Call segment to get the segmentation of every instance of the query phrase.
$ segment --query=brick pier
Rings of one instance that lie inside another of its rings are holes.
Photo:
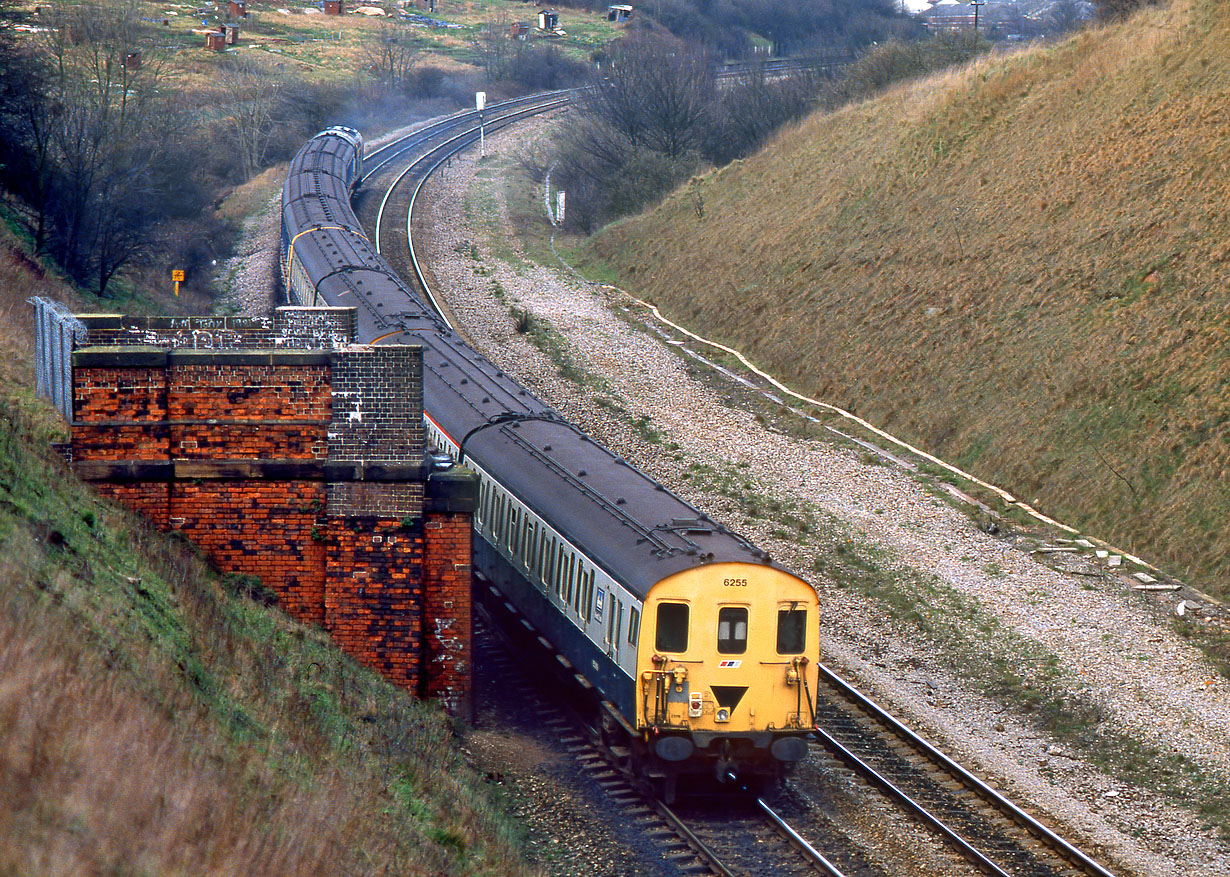
[[[114,315],[81,315],[89,336],[72,354],[72,437],[69,455],[75,471],[102,493],[147,517],[161,529],[181,531],[223,571],[258,576],[292,617],[324,627],[344,651],[416,695],[438,698],[452,713],[469,717],[471,689],[471,522],[477,481],[466,469],[435,471],[425,459],[420,348],[413,346],[366,347],[352,344],[354,315],[351,309],[283,308],[270,320],[227,318],[137,318]]]

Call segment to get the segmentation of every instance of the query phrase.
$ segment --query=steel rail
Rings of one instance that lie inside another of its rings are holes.
[[[846,877],[840,870],[801,836],[760,798],[755,800],[761,810],[783,834],[810,859],[813,864],[830,877]]]
[[[705,860],[705,864],[722,877],[735,877],[735,873],[728,869],[722,862],[719,856],[707,845],[664,803],[655,799],[655,806],[658,812],[699,856]]]
[[[817,728],[813,733],[819,741],[837,755],[841,761],[866,778],[874,785],[955,847],[968,859],[987,873],[999,877],[1012,877],[943,821],[844,746],[825,731]]]
[[[363,158],[364,165],[389,150],[395,150],[376,165],[361,174],[358,182],[361,183],[384,167],[414,145],[415,141],[436,135],[470,119],[478,120],[479,114],[476,109],[465,109],[451,114],[422,127],[377,148]],[[561,96],[574,94],[574,90],[567,89],[550,92],[543,92],[511,99],[490,105],[486,111],[497,112],[518,107],[528,103],[549,99],[557,99]],[[491,119],[492,123],[500,119]]]
[[[426,158],[444,146],[452,143],[463,137],[473,134],[476,128],[468,128],[459,134],[433,147],[410,163],[388,187],[381,201],[376,220],[375,235],[375,245],[377,253],[381,254],[380,241],[380,231],[385,208],[394,191],[405,177]],[[446,132],[455,125],[443,126],[439,130],[428,134],[428,129],[421,129],[402,139],[413,142],[405,143],[402,149],[371,172],[383,167],[400,155],[418,145],[422,145],[433,138]],[[494,125],[521,118],[524,114],[525,110],[519,110],[484,123],[484,125]],[[541,112],[566,105],[569,100],[557,100],[536,111]],[[428,176],[439,166],[439,161],[428,170],[424,176]],[[458,150],[469,144],[463,144]],[[360,179],[366,179],[369,174]]]
[[[411,227],[413,212],[418,196],[424,184],[431,175],[445,160],[474,141],[474,129],[454,137],[435,148],[415,162],[423,161],[434,152],[469,135],[470,140],[459,145],[453,150],[442,155],[426,171],[419,180],[412,193],[407,211],[406,225],[407,245],[416,279],[436,311],[451,329],[456,329],[444,314],[443,310],[427,282],[415,250]],[[525,116],[534,115],[565,106],[571,102],[571,98],[528,109],[523,109],[516,113],[503,117],[499,121],[509,123]],[[376,236],[379,237],[379,225]]]
[[[871,716],[886,726],[927,758],[941,767],[985,799],[1001,812],[1047,846],[1061,855],[1077,868],[1092,877],[1116,877],[1113,873],[1068,842],[941,751],[852,686],[824,664],[817,662],[818,669],[826,676],[829,683]],[[825,745],[838,747],[867,770],[879,777],[873,770],[826,733],[817,728],[815,734]],[[893,785],[881,777],[881,781],[889,786]],[[909,798],[897,790],[896,794]]]

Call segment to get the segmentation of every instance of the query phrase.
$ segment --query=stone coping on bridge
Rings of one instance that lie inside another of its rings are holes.
[[[78,348],[72,352],[72,365],[76,368],[159,368],[171,366],[210,365],[327,366],[336,362],[339,355],[336,350],[318,350],[259,348],[235,349],[170,349],[154,345],[137,345],[121,346],[102,345]]]

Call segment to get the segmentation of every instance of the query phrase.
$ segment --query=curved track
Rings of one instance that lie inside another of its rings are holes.
[[[478,111],[468,110],[416,129],[364,156],[363,169],[354,201],[355,212],[371,232],[376,249],[422,297],[432,305],[451,328],[463,332],[464,328],[456,325],[445,303],[434,295],[423,266],[415,253],[412,238],[412,215],[421,186],[433,173],[446,172],[452,156],[480,140],[480,120]],[[570,106],[573,99],[573,91],[553,91],[490,105],[483,113],[482,130],[491,134],[518,121]]]
[[[816,757],[829,760],[833,771],[851,771],[876,788],[897,807],[926,826],[968,860],[979,872],[1007,877],[1112,876],[1111,872],[946,756],[830,670],[821,666],[821,687],[816,693]],[[375,238],[384,255],[451,322],[446,308],[432,290],[424,267],[413,252],[413,202],[426,179],[457,153],[479,139],[476,115],[461,113],[449,127],[429,126],[398,142],[397,157],[413,153],[414,159],[388,186],[380,210],[374,210],[372,193],[360,194],[355,205],[365,223],[376,226]],[[566,105],[570,99],[557,92],[523,100],[498,116],[499,127]],[[724,872],[720,854],[710,849],[715,873],[791,873],[773,870],[774,865],[741,862],[737,871]],[[364,160],[364,180],[391,166],[389,145]],[[844,873],[817,854],[809,858],[808,868],[834,874]],[[727,812],[714,836],[729,835],[740,821]],[[687,845],[703,859],[696,845],[709,848],[707,840],[694,832]],[[399,223],[381,223],[385,212],[399,216],[406,216],[403,235]],[[380,157],[367,172],[368,162],[379,153]],[[494,131],[495,119],[486,126]]]

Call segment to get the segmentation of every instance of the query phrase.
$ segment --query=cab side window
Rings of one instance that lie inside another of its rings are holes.
[[[781,655],[794,654],[804,653],[806,640],[806,625],[807,611],[802,609],[780,609],[778,613],[777,646],[777,653]]]
[[[748,610],[744,607],[724,607],[719,610],[718,621],[718,636],[717,651],[722,654],[742,654],[746,652],[747,644]]]
[[[659,603],[657,610],[655,646],[657,650],[665,652],[686,652],[688,647],[689,608],[686,604],[674,603]]]

